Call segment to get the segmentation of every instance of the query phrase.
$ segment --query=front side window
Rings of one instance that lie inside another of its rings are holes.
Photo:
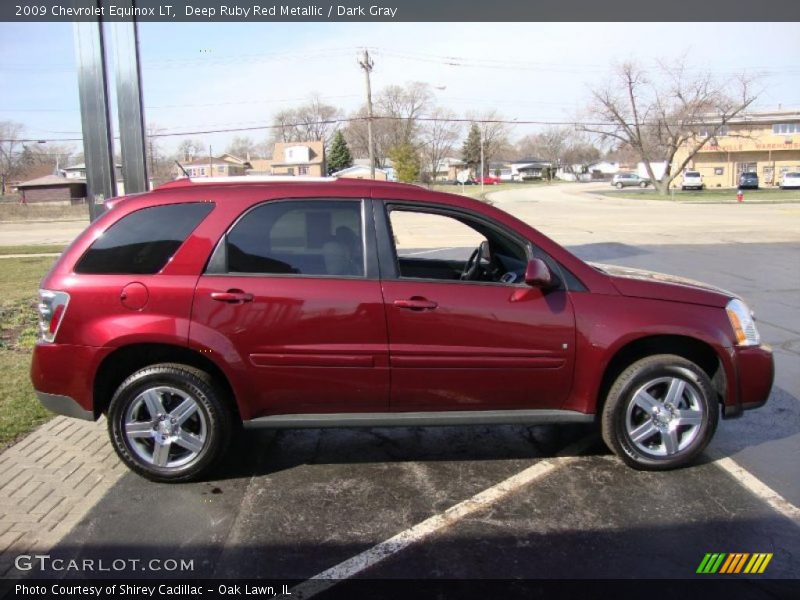
[[[76,265],[75,272],[85,274],[155,274],[163,268],[189,235],[197,226],[213,209],[213,203],[197,203],[177,204],[149,207],[134,212],[120,219],[97,238]]]
[[[365,273],[362,205],[361,201],[337,200],[290,200],[265,203],[247,212],[233,227],[226,237],[227,269],[229,273],[342,276],[364,277]]]
[[[405,278],[502,283],[522,283],[527,262],[527,256],[524,244],[490,226],[465,216],[445,214],[392,207],[389,213],[397,267],[400,277]]]

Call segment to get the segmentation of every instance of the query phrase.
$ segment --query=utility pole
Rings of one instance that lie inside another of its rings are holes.
[[[209,175],[207,176],[211,177],[213,174],[213,162],[212,147],[213,146],[209,145]]]
[[[368,149],[370,168],[370,178],[375,180],[375,165],[374,146],[372,126],[373,116],[373,112],[371,92],[371,85],[370,76],[374,63],[370,57],[367,49],[364,49],[362,58],[358,63],[365,72],[367,100],[367,116]]]
[[[485,193],[484,192],[485,167],[484,162],[484,131],[485,123],[482,123],[480,129],[480,154],[481,170],[480,174],[481,188],[481,194]]]

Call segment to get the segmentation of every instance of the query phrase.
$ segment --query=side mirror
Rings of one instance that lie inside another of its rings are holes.
[[[547,264],[542,259],[534,258],[529,261],[525,271],[524,280],[527,285],[545,290],[555,286],[555,278]]]

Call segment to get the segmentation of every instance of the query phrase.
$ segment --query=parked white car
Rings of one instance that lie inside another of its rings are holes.
[[[697,171],[684,171],[683,178],[681,184],[681,190],[694,189],[703,190],[704,184],[702,174]]]
[[[783,174],[780,183],[780,189],[800,189],[800,172],[788,172]]]

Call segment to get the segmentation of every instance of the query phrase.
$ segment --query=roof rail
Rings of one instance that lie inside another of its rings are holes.
[[[337,181],[337,178],[331,177],[287,176],[223,176],[221,177],[205,177],[189,178],[183,177],[163,184],[158,188],[170,188],[206,184],[230,184],[253,183],[328,183]]]

